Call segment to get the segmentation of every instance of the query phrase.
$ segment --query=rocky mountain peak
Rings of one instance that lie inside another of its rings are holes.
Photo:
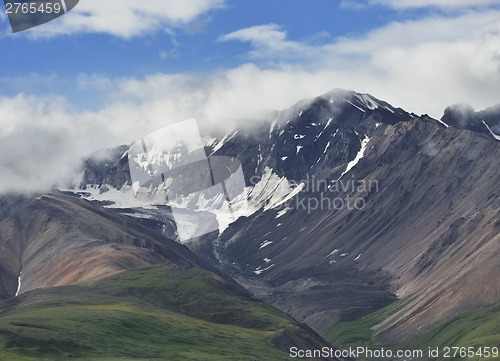
[[[500,105],[486,109],[482,111],[476,112],[472,106],[468,104],[454,104],[454,105],[447,107],[441,120],[443,122],[447,125],[459,129],[473,131],[487,135],[497,140],[500,140]]]

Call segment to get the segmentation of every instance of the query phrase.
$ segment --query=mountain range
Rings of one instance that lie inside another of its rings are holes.
[[[29,308],[31,304],[92,304],[120,303],[113,297],[134,297],[134,306],[141,302],[178,313],[180,303],[157,304],[166,293],[148,282],[153,296],[145,296],[133,286],[113,291],[109,280],[126,283],[125,279],[142,273],[155,279],[161,267],[175,270],[172,274],[182,279],[180,269],[195,270],[220,281],[232,296],[267,308],[257,298],[294,318],[278,313],[289,325],[272,329],[281,341],[268,335],[255,341],[269,340],[266,345],[283,353],[292,345],[321,347],[328,344],[318,334],[337,346],[358,345],[402,345],[420,342],[419,347],[456,340],[459,330],[449,325],[459,319],[468,320],[467,328],[483,330],[487,319],[499,320],[500,282],[500,198],[498,161],[500,154],[500,106],[478,112],[464,104],[447,107],[441,120],[406,112],[370,95],[337,89],[313,99],[302,100],[288,109],[272,112],[265,121],[247,122],[225,133],[201,133],[207,157],[229,157],[240,162],[246,185],[242,198],[232,203],[231,209],[203,209],[214,214],[219,229],[189,240],[180,239],[175,218],[169,204],[153,204],[137,197],[130,174],[130,144],[95,153],[84,162],[79,183],[35,196],[3,195],[0,216],[0,295],[2,299],[0,319]],[[498,346],[500,331],[496,325],[466,340],[482,346]],[[218,309],[208,313],[179,312],[204,322],[223,323],[232,311]],[[3,340],[13,347],[26,329],[33,330],[41,325],[8,329]],[[272,330],[249,324],[248,318],[238,315],[232,324],[264,332]],[[208,299],[203,307],[211,311],[214,299]],[[195,202],[187,195],[180,208]],[[445,340],[429,335],[450,334]],[[79,344],[81,355],[89,344]],[[346,329],[357,333],[349,339]],[[487,309],[486,315],[470,314]]]

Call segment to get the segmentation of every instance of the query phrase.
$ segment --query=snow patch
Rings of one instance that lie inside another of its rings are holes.
[[[305,183],[302,183],[294,189],[287,196],[275,203],[270,203],[263,209],[266,210],[274,208],[275,208],[283,204],[294,197],[296,195],[301,192],[305,185]]]
[[[330,125],[333,120],[333,117],[330,117],[327,122],[324,128],[323,129],[318,135],[315,139],[315,141],[321,137],[321,136]]]
[[[297,146],[296,149],[297,147],[296,152],[297,155],[303,147],[304,146]]]
[[[355,167],[364,156],[367,146],[371,138],[368,137],[368,136],[364,136],[366,137],[361,141],[361,148],[360,150],[353,161],[349,162],[346,169],[337,180],[339,180],[354,167]]]
[[[253,272],[258,275],[259,275],[273,267],[274,267],[274,264],[273,264],[269,266],[264,269],[261,269],[261,267],[255,268],[257,269]]]
[[[355,261],[359,260],[361,256],[361,252],[354,260]]]
[[[262,149],[261,150],[261,146],[259,143],[258,150],[259,153],[258,154],[257,165],[260,165],[263,160]]]
[[[327,122],[327,123],[324,128],[324,130],[329,127],[332,121],[333,121],[333,117],[330,117]]]
[[[259,249],[261,249],[266,247],[273,243],[273,241],[265,240],[267,241],[262,242],[260,245]]]
[[[268,167],[265,167],[264,172],[261,179],[254,187],[250,187],[248,197],[250,205],[254,210],[252,214],[264,206],[268,205],[276,204],[288,195],[293,190],[286,177],[280,177],[274,173],[272,169]],[[269,209],[269,206],[265,209]]]
[[[483,123],[491,134],[495,139],[500,141],[500,135],[495,134],[485,121],[484,120],[482,121]]]
[[[335,249],[325,257],[329,257],[338,253],[339,253],[340,249]]]
[[[100,187],[96,185],[92,186],[88,186],[84,189],[80,189],[70,188],[66,189],[62,188],[58,188],[58,190],[72,192],[89,201],[97,201],[106,203],[105,208],[135,208],[156,209],[157,207],[153,205],[151,200],[142,200],[136,197],[133,190],[134,185],[130,186],[126,184],[120,189],[117,189],[110,185],[106,184]],[[102,189],[108,189],[103,193]]]
[[[18,285],[15,295],[16,298],[19,295],[21,287],[21,279],[22,273],[21,271],[18,277]]]
[[[211,154],[213,154],[215,153],[223,147],[225,143],[229,141],[236,136],[239,131],[239,129],[232,134],[231,133],[227,133],[221,141],[216,145],[214,147]]]
[[[359,110],[363,112],[365,112],[365,110],[360,107],[356,105],[350,101],[346,99],[344,99],[344,101],[350,104]]]
[[[379,106],[379,104],[372,98],[367,94],[358,94],[360,95],[356,95],[356,96],[368,109],[373,110],[377,109]]]
[[[305,138],[305,135],[303,135],[295,134],[294,137],[294,139],[299,140]]]
[[[329,141],[326,146],[323,152],[323,153],[327,153],[326,152],[330,146],[331,144],[331,142]]]
[[[212,147],[216,145],[218,140],[214,137],[205,137],[204,140],[204,146],[208,147]]]
[[[449,125],[443,121],[439,119],[436,119],[439,123],[443,125],[447,128],[449,128]],[[483,122],[484,124],[484,121]]]
[[[281,217],[287,213],[291,208],[286,208],[278,212],[276,216],[275,215],[275,219],[277,219]]]
[[[278,121],[281,111],[278,111],[277,117],[276,118],[272,123],[270,127],[269,135],[269,139],[271,139],[272,135],[272,133]]]

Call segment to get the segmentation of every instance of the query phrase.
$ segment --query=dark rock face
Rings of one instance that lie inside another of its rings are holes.
[[[443,116],[441,120],[449,125],[458,129],[465,129],[484,133],[484,130],[482,126],[481,121],[478,116],[473,107],[467,104],[456,104],[446,108]]]
[[[292,107],[279,112],[274,120],[248,132],[239,132],[221,147],[215,154],[237,157],[242,164],[247,178],[262,174],[266,167],[273,169],[279,176],[298,181],[313,173],[326,169],[331,169],[345,164],[354,158],[361,147],[360,137],[364,134],[369,134],[376,128],[376,124],[392,124],[409,121],[414,117],[401,109],[394,108],[387,103],[370,96],[342,90],[335,90],[315,99],[300,102]]]
[[[493,107],[488,108],[482,111],[478,112],[479,117],[488,125],[495,134],[500,134],[500,104]]]
[[[500,134],[500,105],[477,112],[470,105],[464,104],[457,104],[452,106],[447,107],[441,120],[454,128],[472,131],[495,137],[492,132],[496,135]]]
[[[119,189],[126,184],[130,185],[130,174],[128,164],[128,158],[126,154],[129,146],[124,145],[111,149],[98,152],[93,155],[84,162],[83,169],[83,175],[81,187],[84,191],[87,185],[93,185],[102,186],[102,192],[106,191],[105,185],[110,185],[117,189]]]

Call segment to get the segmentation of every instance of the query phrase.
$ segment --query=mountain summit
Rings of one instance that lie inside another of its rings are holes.
[[[486,109],[477,113],[473,107],[467,104],[456,104],[452,106],[447,107],[441,120],[445,124],[460,129],[469,130],[490,136],[497,140],[500,140],[500,105]]]

